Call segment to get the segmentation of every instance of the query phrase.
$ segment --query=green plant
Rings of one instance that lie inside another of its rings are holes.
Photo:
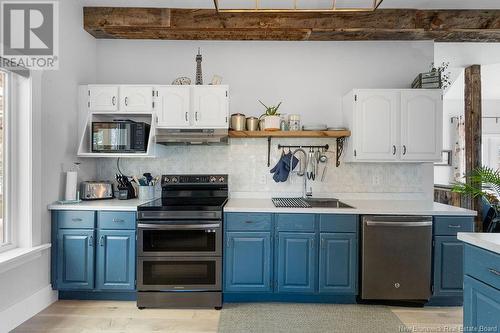
[[[466,181],[464,182],[455,183],[451,191],[475,198],[479,196],[485,196],[490,202],[494,202],[498,201],[495,196],[491,194],[491,190],[497,193],[500,193],[500,171],[484,166],[475,169],[466,177]],[[490,191],[484,191],[490,189]]]
[[[263,102],[259,100],[260,103],[266,108],[266,112],[260,116],[260,118],[264,116],[279,116],[278,110],[282,102],[281,102],[276,106],[266,106]]]

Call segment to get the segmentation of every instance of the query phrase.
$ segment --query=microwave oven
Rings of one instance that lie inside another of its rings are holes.
[[[129,120],[116,120],[118,121],[106,122],[92,122],[92,134],[91,138],[92,142],[92,152],[99,153],[145,153],[147,150],[150,128],[149,124],[142,122],[137,122]]]

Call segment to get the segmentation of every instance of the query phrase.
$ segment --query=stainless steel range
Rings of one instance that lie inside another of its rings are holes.
[[[228,175],[163,175],[162,180],[162,198],[138,207],[137,244],[137,304],[138,308],[153,307],[177,308],[188,307],[214,307],[220,309],[222,305],[222,219],[223,208],[228,198]]]

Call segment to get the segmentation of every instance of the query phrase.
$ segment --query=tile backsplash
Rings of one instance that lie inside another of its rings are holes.
[[[156,159],[120,159],[120,168],[126,175],[137,175],[150,171],[153,175],[170,174],[207,174],[214,173],[229,174],[231,196],[268,197],[275,195],[301,195],[303,183],[302,177],[293,174],[286,183],[275,183],[267,165],[267,139],[230,139],[230,144],[222,146],[156,146]],[[335,168],[336,139],[273,139],[271,150],[271,168],[275,165],[281,153],[277,148],[278,143],[285,145],[330,145],[327,171],[323,182],[319,181],[320,177],[315,181],[308,181],[308,188],[312,187],[314,196],[331,196],[365,198],[432,199],[432,188],[433,180],[432,163],[341,163],[340,167]],[[101,159],[97,165],[99,179],[113,179],[117,169],[117,159]]]

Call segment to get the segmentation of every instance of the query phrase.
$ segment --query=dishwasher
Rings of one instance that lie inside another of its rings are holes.
[[[361,300],[414,301],[428,301],[431,295],[432,253],[432,217],[426,216],[362,216],[361,290]]]

